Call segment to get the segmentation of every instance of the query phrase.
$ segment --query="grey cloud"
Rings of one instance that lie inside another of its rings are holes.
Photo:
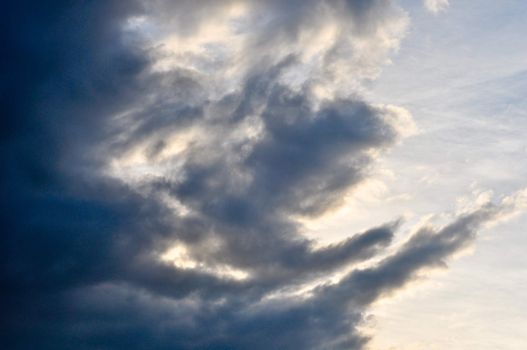
[[[284,77],[302,64],[295,42],[312,21],[333,19],[348,33],[374,41],[377,30],[402,14],[391,1],[312,1],[247,2],[252,10],[261,8],[264,21],[256,23],[242,52],[249,58],[235,88],[211,94],[213,79],[182,64],[163,72],[154,70],[158,52],[122,27],[131,18],[146,17],[151,21],[159,20],[161,30],[176,30],[179,36],[190,37],[215,13],[234,1],[191,1],[136,3],[113,1],[101,3],[12,4],[2,14],[2,32],[10,55],[4,65],[2,108],[2,178],[1,249],[1,336],[8,349],[227,349],[361,349],[368,341],[357,329],[364,311],[372,302],[410,282],[417,271],[440,264],[472,241],[480,225],[502,213],[501,206],[486,206],[441,229],[423,228],[400,247],[390,247],[400,221],[380,225],[335,243],[321,247],[303,236],[298,216],[314,218],[339,205],[343,195],[366,179],[377,154],[395,145],[401,137],[397,124],[398,113],[348,93],[322,98],[314,92],[318,77],[309,78],[297,86],[288,86]],[[144,159],[160,171],[133,181],[127,178],[128,167],[117,176],[108,176],[108,165],[145,145]],[[196,266],[185,267],[160,259],[160,255],[177,242]],[[169,156],[172,138],[184,138],[191,129],[196,132],[191,141]],[[241,270],[248,276],[238,279],[216,272],[222,269]],[[320,282],[345,271],[351,271],[335,284]],[[302,288],[311,288],[310,293],[290,296]],[[318,20],[321,8],[328,12]]]
[[[182,177],[173,180],[163,179],[154,186],[157,190],[170,193],[193,212],[210,229],[209,233],[222,243],[217,253],[208,253],[207,259],[219,259],[223,262],[254,270],[266,269],[270,266],[290,265],[286,260],[309,261],[307,242],[299,238],[297,226],[288,217],[292,214],[317,215],[334,206],[340,199],[343,191],[360,182],[372,160],[368,153],[373,149],[381,150],[397,141],[397,133],[383,118],[382,110],[368,105],[361,101],[345,100],[324,103],[317,111],[313,109],[306,94],[294,92],[283,86],[277,85],[267,89],[260,86],[256,97],[253,92],[241,95],[263,105],[253,105],[251,109],[263,110],[261,116],[264,127],[263,133],[257,140],[249,141],[249,151],[245,157],[230,158],[236,149],[227,144],[224,150],[214,142],[209,147],[201,147],[187,152],[188,158],[182,170]],[[350,258],[345,254],[335,254],[334,262],[345,263]],[[236,174],[246,174],[243,185]],[[229,129],[236,128],[227,118]],[[214,138],[214,130],[219,130],[212,128],[209,137]],[[225,135],[221,127],[218,139]],[[306,258],[297,255],[302,251]],[[246,104],[242,97],[241,105]]]
[[[496,219],[507,210],[506,205],[502,204],[498,205],[488,204],[470,213],[461,215],[447,225],[439,229],[428,227],[421,228],[393,254],[383,260],[376,266],[367,269],[354,271],[336,287],[327,288],[333,294],[332,299],[339,295],[353,305],[367,305],[380,297],[388,295],[410,282],[418,272],[425,268],[442,267],[446,266],[446,260],[456,253],[470,245],[476,237],[478,231],[483,225]]]
[[[425,268],[437,266],[471,242],[480,226],[497,217],[503,212],[503,206],[486,206],[457,218],[441,229],[426,228],[418,231],[395,252],[370,268],[355,270],[336,284],[319,286],[313,290],[310,297],[291,298],[263,301],[245,291],[237,297],[228,298],[219,303],[210,303],[198,297],[190,297],[174,300],[170,296],[161,297],[116,285],[105,285],[75,292],[71,299],[78,314],[85,314],[83,320],[94,323],[88,328],[92,333],[92,339],[101,344],[119,346],[126,344],[132,349],[141,349],[154,340],[161,349],[173,346],[177,348],[220,349],[227,347],[233,349],[277,347],[287,349],[361,349],[367,342],[367,338],[354,329],[362,320],[362,313],[373,301],[398,289],[411,281],[417,272]],[[110,332],[102,324],[114,322],[116,315],[127,315],[120,324],[120,328]],[[141,335],[128,342],[123,342],[122,338],[130,332]],[[76,333],[82,340],[83,333]]]

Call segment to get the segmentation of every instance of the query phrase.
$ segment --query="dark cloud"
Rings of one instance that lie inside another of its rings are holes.
[[[316,217],[339,205],[344,194],[358,186],[367,176],[376,156],[400,140],[400,113],[392,108],[373,105],[355,95],[321,98],[314,93],[315,78],[294,87],[283,82],[284,75],[302,63],[298,51],[260,59],[254,50],[236,88],[212,94],[213,79],[182,64],[162,72],[154,69],[159,52],[147,45],[145,37],[129,28],[130,19],[150,16],[183,37],[191,37],[212,14],[237,1],[189,1],[140,3],[119,1],[47,2],[18,1],[2,11],[1,152],[2,233],[0,237],[1,335],[5,349],[72,349],[360,349],[368,341],[357,329],[365,309],[374,301],[409,283],[421,269],[438,266],[473,240],[479,227],[510,209],[505,205],[485,206],[440,229],[422,228],[400,247],[389,248],[400,221],[383,224],[322,248],[303,236],[299,217]],[[254,4],[265,19],[247,43],[250,52],[256,42],[271,48],[279,37],[292,46],[321,6],[343,23],[350,19],[355,35],[370,36],[399,10],[389,1],[271,1]],[[109,175],[108,163],[125,159],[138,149],[158,171],[129,182],[129,174]],[[172,145],[193,131],[197,135],[177,152],[170,154]],[[180,247],[173,257],[163,258],[173,246]],[[336,283],[327,282],[336,272],[344,276]],[[178,259],[191,260],[193,266],[182,266]]]

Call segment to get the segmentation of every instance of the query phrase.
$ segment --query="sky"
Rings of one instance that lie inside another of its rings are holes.
[[[527,200],[527,47],[525,43],[527,3],[519,0],[272,0],[254,0],[20,1],[8,3],[0,17],[2,54],[0,151],[2,200],[0,246],[1,339],[6,349],[102,350],[119,349],[343,349],[358,350],[491,349],[518,350],[527,348],[527,303],[527,260],[524,253]]]

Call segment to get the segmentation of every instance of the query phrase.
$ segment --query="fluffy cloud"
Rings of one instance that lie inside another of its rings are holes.
[[[374,79],[404,34],[407,15],[389,0],[367,1],[358,0],[241,2],[231,1],[125,2],[57,2],[55,6],[19,2],[2,13],[7,56],[4,60],[2,138],[2,228],[2,336],[9,349],[147,349],[270,349],[361,349],[368,339],[357,330],[364,311],[373,302],[407,284],[422,270],[442,265],[454,254],[472,242],[480,226],[502,218],[516,208],[519,196],[496,204],[486,203],[456,217],[446,227],[421,227],[401,246],[390,245],[400,224],[396,219],[324,247],[304,237],[299,218],[314,218],[341,204],[342,196],[365,180],[377,158],[415,128],[408,112],[401,107],[372,104],[359,95],[363,82]]]
[[[433,13],[437,13],[445,11],[449,6],[449,0],[424,0],[424,4],[426,9],[431,12]]]

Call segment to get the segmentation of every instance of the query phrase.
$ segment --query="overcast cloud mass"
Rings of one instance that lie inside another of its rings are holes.
[[[448,260],[472,244],[481,229],[504,219],[525,207],[525,192],[517,192],[493,202],[476,203],[444,225],[424,224],[401,234],[402,213],[394,213],[391,222],[381,222],[362,232],[349,232],[348,238],[328,245],[304,235],[303,219],[315,219],[343,204],[344,195],[350,195],[368,179],[378,159],[419,130],[405,106],[371,103],[363,94],[364,87],[376,79],[405,36],[411,19],[399,5],[391,0],[144,1],[11,1],[2,12],[1,159],[1,333],[5,349],[365,349],[370,337],[360,330],[370,305],[404,288],[430,268],[445,267]],[[445,11],[449,1],[425,1],[432,12]]]

